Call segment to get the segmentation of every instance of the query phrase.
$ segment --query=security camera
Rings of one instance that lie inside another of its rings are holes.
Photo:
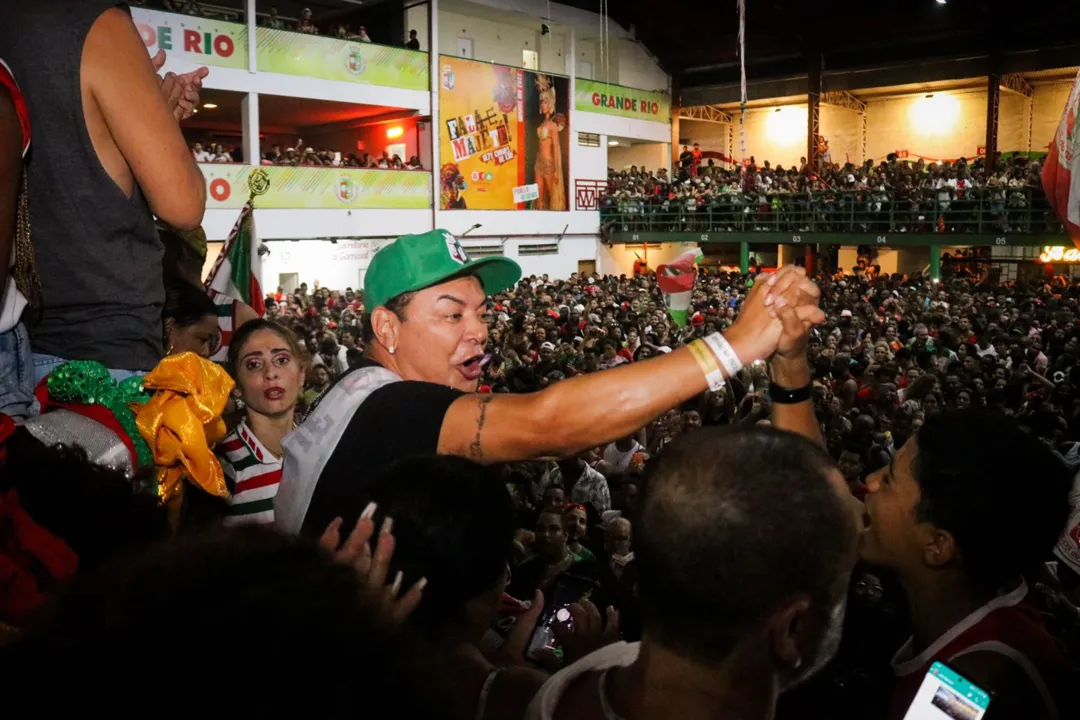
[[[550,28],[548,24],[544,23],[541,26],[541,34],[544,35],[548,35],[550,32]]]

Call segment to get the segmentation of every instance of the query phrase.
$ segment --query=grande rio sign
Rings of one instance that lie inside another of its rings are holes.
[[[580,111],[665,123],[671,123],[671,100],[669,95],[663,92],[640,90],[617,85],[578,78],[575,87],[575,110]]]

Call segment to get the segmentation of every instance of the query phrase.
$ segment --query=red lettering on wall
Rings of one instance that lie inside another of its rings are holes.
[[[140,23],[137,26],[138,31],[146,47],[151,47],[157,43],[156,33],[153,27]]]
[[[229,36],[223,35],[219,35],[214,41],[214,48],[217,54],[224,58],[230,57],[233,53],[235,48],[232,40]]]
[[[201,36],[197,31],[191,30],[184,30],[184,51],[202,54],[201,45]]]
[[[219,178],[212,181],[209,186],[209,191],[211,196],[215,201],[222,202],[226,201],[231,196],[231,187],[227,180]]]
[[[592,102],[594,106],[600,106],[602,103],[601,98],[602,96],[598,93],[593,93],[592,98]]]

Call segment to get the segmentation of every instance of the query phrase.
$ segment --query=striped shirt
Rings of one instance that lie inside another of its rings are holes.
[[[246,524],[268,524],[274,521],[274,498],[277,494],[281,476],[282,462],[262,445],[244,420],[214,449],[220,461],[232,494],[228,501],[228,510],[223,524],[230,526]]]
[[[228,357],[228,351],[235,325],[235,311],[237,300],[230,296],[211,289],[206,291],[217,308],[217,317],[219,332],[219,342],[217,348],[210,358],[212,362],[221,363],[227,362]]]

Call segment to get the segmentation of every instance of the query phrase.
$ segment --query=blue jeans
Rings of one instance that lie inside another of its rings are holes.
[[[34,404],[34,391],[36,384],[28,333],[24,325],[20,322],[12,329],[0,335],[0,413],[4,413],[20,424],[36,412],[31,409]]]
[[[54,369],[58,366],[68,362],[68,360],[52,355],[33,353],[34,377],[35,385],[47,376]],[[142,372],[118,369],[109,369],[110,374],[115,381],[120,382],[134,376],[140,376],[146,373]]]

